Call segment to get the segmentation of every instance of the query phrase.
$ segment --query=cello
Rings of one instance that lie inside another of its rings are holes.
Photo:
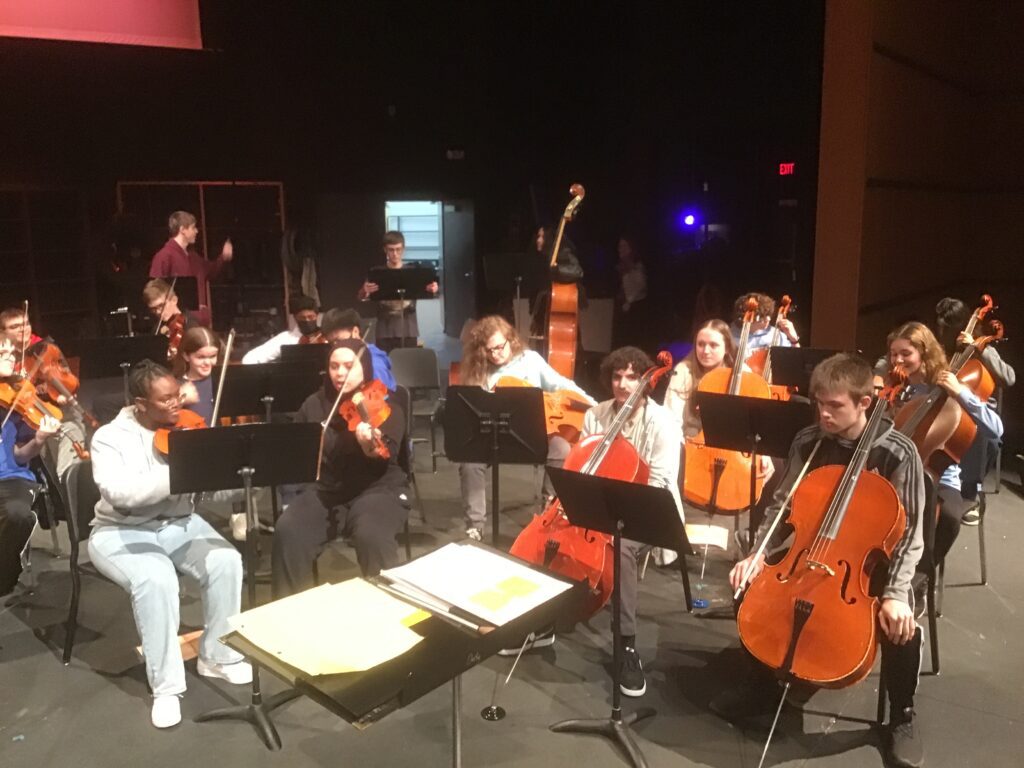
[[[752,498],[750,481],[751,457],[747,454],[706,446],[703,430],[695,437],[686,439],[683,497],[694,504],[715,511],[738,512],[755,504],[763,486],[763,475],[758,471]],[[708,372],[698,384],[698,391],[768,399],[772,396],[766,381],[756,374],[743,370],[743,361],[757,307],[756,299],[750,298],[747,304],[735,360],[731,368],[721,367]]]
[[[950,398],[946,390],[938,385],[932,385],[925,396],[912,398],[900,407],[894,419],[896,429],[910,438],[918,449],[926,470],[937,480],[949,466],[960,462],[976,437],[977,425],[954,398]],[[949,370],[982,401],[989,400],[995,388],[995,383],[987,369],[974,355],[986,346],[1003,338],[1004,328],[998,320],[990,322],[993,334],[976,338],[955,355],[949,365]],[[966,332],[970,333],[974,330],[979,312],[983,318],[986,311],[984,306],[976,310]],[[987,294],[984,298],[991,305],[991,298]]]
[[[579,291],[577,283],[560,283],[553,280],[551,287],[547,333],[548,351],[548,363],[559,373],[568,378],[573,378],[575,365],[575,357],[578,341],[578,329]],[[555,270],[566,223],[572,220],[585,195],[585,189],[580,183],[574,183],[570,188],[570,192],[573,196],[564,211],[560,221],[549,265],[550,270]]]
[[[590,591],[582,607],[581,621],[593,615],[606,604],[614,588],[612,537],[606,534],[577,527],[570,524],[559,502],[556,498],[542,514],[535,516],[519,535],[510,550],[510,554],[577,581],[587,580]],[[635,390],[619,409],[607,433],[588,436],[572,447],[563,468],[587,474],[645,484],[649,477],[649,469],[632,445],[621,433],[649,389],[654,387],[661,377],[672,370],[671,356],[666,351],[658,354],[657,365],[644,373]]]
[[[772,347],[778,346],[782,337],[782,332],[779,326],[780,322],[786,319],[792,308],[792,300],[789,295],[783,295],[779,303],[776,315],[775,324],[770,347],[758,349],[751,353],[746,362],[747,367],[753,372],[762,376],[769,386],[772,398],[778,400],[786,401],[790,399],[790,393],[788,387],[772,384],[772,368],[771,351]]]
[[[792,545],[780,563],[766,566],[750,584],[737,613],[739,638],[752,656],[775,671],[784,682],[783,701],[794,679],[827,688],[842,688],[862,680],[871,671],[877,651],[879,599],[869,594],[870,572],[881,555],[890,559],[906,528],[906,514],[895,488],[879,474],[866,470],[869,453],[888,409],[877,399],[848,465],[826,465],[809,472],[791,493],[792,506],[788,522],[794,529]],[[817,449],[816,445],[801,471],[805,473]],[[784,504],[772,527],[778,524],[785,508]],[[762,554],[767,538],[756,554]]]

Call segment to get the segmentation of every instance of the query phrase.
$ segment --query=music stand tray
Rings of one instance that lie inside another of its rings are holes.
[[[459,463],[483,463],[492,466],[492,545],[497,546],[499,531],[499,464],[544,464],[547,456],[547,440],[544,412],[543,394],[538,387],[502,388],[492,392],[473,386],[450,386],[447,391],[443,422],[445,456],[451,461]]]
[[[294,424],[254,424],[217,428],[170,432],[168,458],[170,472],[170,490],[174,494],[244,488],[247,530],[245,547],[249,605],[256,607],[256,514],[253,499],[254,482],[263,485],[312,482],[316,479],[320,429],[317,424],[298,423]],[[250,704],[216,709],[196,716],[196,722],[219,719],[239,719],[252,723],[269,750],[280,749],[282,741],[269,715],[278,706],[299,696],[299,691],[289,690],[263,701],[261,692],[258,663],[254,662]]]
[[[774,346],[770,348],[771,362],[772,384],[796,388],[799,393],[806,395],[809,391],[810,378],[814,368],[822,361],[840,352],[837,350],[819,348]]]
[[[700,412],[706,446],[751,454],[750,497],[752,501],[748,521],[749,547],[752,543],[758,522],[755,512],[757,504],[756,493],[756,475],[759,456],[787,457],[794,437],[802,429],[814,422],[814,408],[807,403],[728,395],[697,391],[695,395],[695,406]]]
[[[391,300],[412,300],[437,298],[434,294],[429,293],[426,289],[427,285],[438,280],[437,270],[432,267],[414,267],[408,266],[397,269],[393,269],[383,266],[371,267],[367,274],[367,281],[378,285],[378,290],[369,298],[374,301]]]
[[[614,589],[612,597],[613,675],[612,709],[609,717],[602,719],[572,719],[553,724],[550,729],[555,732],[595,733],[615,740],[627,754],[634,768],[646,768],[646,763],[629,727],[635,722],[655,715],[655,709],[643,707],[624,717],[622,713],[619,674],[622,658],[620,630],[621,623],[620,560],[622,537],[651,545],[674,550],[681,554],[691,550],[675,500],[668,489],[601,477],[558,468],[550,468],[549,472],[553,485],[566,516],[573,525],[613,535],[614,553],[613,557]]]

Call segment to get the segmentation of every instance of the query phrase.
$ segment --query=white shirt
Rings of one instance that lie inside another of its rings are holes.
[[[297,328],[292,328],[274,336],[262,344],[248,351],[242,358],[242,364],[257,364],[273,362],[280,360],[282,346],[286,345],[297,344],[303,335]]]

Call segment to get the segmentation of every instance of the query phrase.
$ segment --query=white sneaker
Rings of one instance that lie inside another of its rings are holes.
[[[197,664],[197,671],[202,676],[222,679],[230,683],[238,685],[251,684],[253,677],[251,664],[243,661],[229,664],[208,663],[199,657]]]
[[[482,542],[482,534],[480,530],[474,527],[471,527],[466,529],[465,533],[466,537],[470,539],[478,542]]]
[[[164,695],[154,697],[151,713],[151,721],[154,727],[164,729],[172,727],[181,722],[180,698],[176,695]]]
[[[233,539],[237,541],[246,541],[247,520],[245,513],[233,513],[230,517],[230,526]]]
[[[523,653],[538,649],[552,646],[555,641],[555,635],[553,631],[547,633],[536,635],[533,639],[526,641],[525,646],[519,646],[502,649],[497,652],[498,655],[505,657],[517,656],[520,652],[521,647]]]

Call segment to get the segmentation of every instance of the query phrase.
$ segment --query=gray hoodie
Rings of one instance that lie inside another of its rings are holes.
[[[171,495],[169,484],[169,467],[164,458],[155,451],[153,444],[154,431],[143,427],[136,418],[134,406],[124,407],[112,422],[101,427],[95,434],[91,446],[93,473],[101,498],[97,503],[93,525],[126,525],[141,526],[187,516],[194,510],[189,494]]]

